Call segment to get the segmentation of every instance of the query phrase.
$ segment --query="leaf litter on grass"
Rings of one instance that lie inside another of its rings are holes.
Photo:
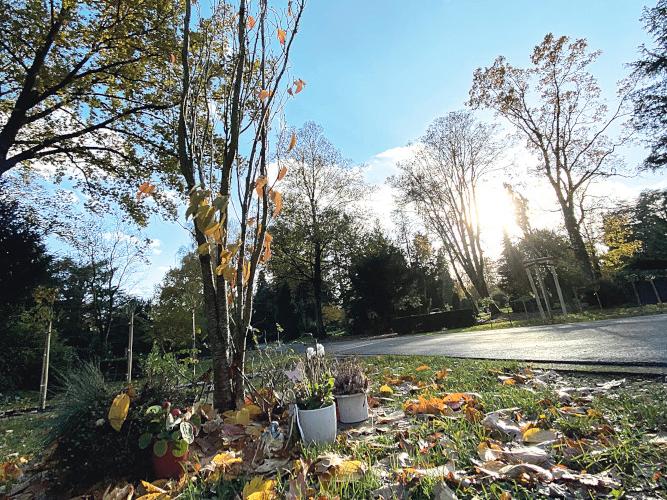
[[[494,371],[492,375],[499,385],[498,393],[521,402],[524,393],[532,395],[532,407],[519,406],[488,410],[497,394],[492,391],[455,391],[460,380],[452,369],[422,364],[427,369],[405,374],[386,371],[377,378],[376,390],[369,395],[370,419],[356,426],[341,426],[336,444],[314,453],[296,443],[288,411],[272,423],[258,405],[249,400],[237,410],[218,415],[209,408],[201,411],[204,422],[192,448],[192,462],[184,479],[131,485],[106,486],[106,498],[137,499],[195,498],[216,492],[226,482],[241,481],[236,494],[241,498],[357,498],[356,494],[346,493],[346,485],[360,483],[369,485],[362,496],[378,498],[411,498],[420,492],[434,498],[480,497],[495,489],[496,498],[511,498],[512,491],[532,492],[531,495],[570,498],[626,494],[623,477],[610,459],[620,442],[618,426],[605,417],[609,413],[594,405],[597,397],[610,397],[627,383],[623,379],[579,387],[556,372],[531,369]],[[658,429],[642,443],[657,450],[665,450],[664,430]],[[658,463],[647,475],[654,485],[664,484],[664,467]],[[599,457],[603,466],[588,470],[582,462],[597,463],[595,457]],[[642,490],[635,498],[649,497],[648,490]],[[197,493],[186,495],[195,484]]]

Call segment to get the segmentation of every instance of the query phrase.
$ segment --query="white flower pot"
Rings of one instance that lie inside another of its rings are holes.
[[[356,393],[358,394],[344,395],[339,395],[335,396],[338,409],[338,417],[341,423],[358,423],[368,419],[368,403],[366,393]]]
[[[298,409],[297,414],[297,423],[303,441],[308,444],[313,443],[319,444],[335,442],[337,430],[336,411],[336,405],[332,404],[321,409],[309,410]]]

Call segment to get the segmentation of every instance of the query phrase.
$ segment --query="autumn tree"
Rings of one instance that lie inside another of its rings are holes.
[[[510,65],[502,55],[490,67],[477,69],[474,73],[469,105],[475,108],[490,108],[508,120],[526,139],[528,149],[538,155],[537,175],[546,179],[553,189],[562,213],[565,227],[581,269],[590,280],[596,277],[590,255],[582,234],[582,220],[578,211],[582,205],[580,196],[593,181],[615,174],[614,152],[623,139],[614,142],[606,134],[612,125],[626,114],[625,107],[629,93],[624,89],[617,105],[611,112],[601,97],[601,89],[588,69],[601,53],[589,51],[586,39],[571,40],[564,36],[558,37],[548,34],[534,50],[529,68],[520,68]]]
[[[401,194],[400,203],[413,205],[422,218],[426,228],[439,236],[448,255],[460,287],[465,290],[463,272],[480,297],[489,297],[489,289],[486,281],[477,200],[479,183],[492,169],[496,164],[501,152],[500,144],[495,137],[495,126],[477,122],[470,111],[457,111],[437,119],[430,125],[426,133],[415,146],[415,152],[412,158],[398,165],[400,173],[390,181]]]
[[[308,283],[312,291],[317,331],[319,336],[325,335],[325,323],[323,317],[326,287],[335,288],[346,273],[346,268],[358,237],[361,212],[359,203],[367,189],[361,177],[361,172],[342,156],[341,152],[324,136],[323,129],[317,124],[308,122],[295,134],[296,144],[287,154],[279,157],[278,166],[289,168],[290,174],[286,179],[283,189],[286,208],[277,224],[274,233],[275,258],[270,269],[277,275]],[[340,290],[329,290],[340,297]]]
[[[259,268],[270,259],[272,234],[267,230],[273,219],[279,215],[282,200],[277,184],[287,173],[286,167],[277,172],[269,172],[272,139],[271,126],[286,99],[302,91],[306,83],[299,79],[288,80],[288,60],[304,9],[304,0],[290,1],[285,11],[269,6],[266,0],[217,4],[210,15],[193,12],[193,0],[185,0],[185,13],[182,19],[180,61],[180,102],[177,127],[177,143],[179,170],[190,198],[187,216],[194,219],[193,235],[197,243],[202,276],[204,310],[213,359],[214,403],[219,410],[232,409],[244,396],[244,373],[246,342],[251,322],[256,274]]]
[[[664,167],[667,163],[667,0],[659,0],[654,7],[644,9],[642,19],[646,30],[653,40],[653,45],[649,47],[642,45],[640,49],[641,59],[633,63],[633,76],[643,83],[633,93],[634,109],[633,124],[637,130],[644,133],[651,152],[644,162],[644,168],[655,170]]]
[[[136,209],[129,193],[141,179],[149,176],[156,165],[156,154],[173,150],[162,133],[167,125],[163,113],[177,104],[176,95],[170,94],[167,68],[175,43],[175,20],[179,18],[177,3],[158,0],[80,1],[51,1],[1,0],[0,6],[0,175],[20,166],[48,165],[60,175],[77,175],[83,187],[95,192],[97,196],[108,194]],[[112,178],[122,182],[108,183]]]

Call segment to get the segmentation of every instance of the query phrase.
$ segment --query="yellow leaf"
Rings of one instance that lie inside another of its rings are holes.
[[[278,28],[277,31],[277,37],[281,45],[285,46],[286,36],[286,31],[280,28]]]
[[[532,428],[527,430],[523,434],[523,441],[529,443],[540,443],[548,441],[555,441],[558,437],[555,431],[551,430],[545,430],[537,428]]]
[[[416,368],[415,371],[419,372],[424,371],[431,370],[431,367],[427,365],[424,364]]]
[[[250,30],[255,26],[256,22],[254,17],[250,15],[247,20],[247,28]]]
[[[277,191],[272,189],[270,193],[271,198],[274,205],[273,216],[274,218],[278,216],[280,213],[282,209],[282,195],[281,193]]]
[[[332,476],[338,481],[343,482],[359,480],[365,468],[363,463],[358,460],[345,460],[335,467]]]
[[[150,492],[135,499],[138,500],[170,500],[172,497],[168,493]]]
[[[242,494],[243,496],[243,500],[269,500],[275,498],[275,480],[265,480],[260,476],[256,476],[251,479],[251,481],[244,486]]]
[[[283,166],[280,170],[278,174],[277,180],[279,181],[283,179],[285,176],[288,170],[286,166]]]
[[[386,385],[382,385],[379,390],[381,395],[388,396],[393,395],[393,390],[390,386]]]
[[[215,465],[219,467],[226,468],[234,464],[244,462],[241,458],[237,457],[233,454],[228,452],[223,452],[218,454],[213,457],[212,461]]]
[[[244,259],[242,268],[243,274],[243,283],[245,286],[248,282],[250,278],[251,268],[251,263],[248,261]]]
[[[163,489],[149,482],[142,480],[141,479],[141,483],[147,493],[166,493],[166,490]]]
[[[503,385],[514,385],[516,384],[516,380],[513,378],[509,378],[504,380],[503,381]]]
[[[447,377],[450,371],[449,369],[443,369],[436,372],[435,376],[437,380],[441,380]]]
[[[242,407],[241,409],[246,409],[250,417],[255,417],[263,414],[263,412],[261,408],[257,405],[253,403],[245,403]]]
[[[264,176],[259,176],[255,182],[255,190],[259,198],[263,195],[263,189],[264,187],[267,183],[267,178]]]
[[[287,152],[291,151],[296,145],[297,141],[297,138],[295,133],[293,131],[292,133],[288,147],[288,148]]]
[[[127,416],[129,410],[130,400],[129,396],[123,392],[115,397],[109,410],[108,417],[111,426],[118,432],[119,432]]]

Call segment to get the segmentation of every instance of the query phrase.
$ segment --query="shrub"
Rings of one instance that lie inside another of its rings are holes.
[[[369,381],[360,363],[355,358],[349,358],[337,363],[334,368],[334,387],[333,391],[335,395],[350,395],[364,392],[368,389]]]
[[[187,393],[171,392],[167,394],[163,387],[146,385],[132,398],[127,418],[118,432],[111,427],[107,418],[110,406],[119,389],[106,382],[98,366],[87,362],[78,370],[68,373],[62,380],[64,393],[56,409],[56,414],[48,440],[55,445],[52,458],[61,470],[59,476],[63,484],[53,486],[58,491],[66,485],[74,485],[81,490],[100,481],[108,481],[121,478],[131,481],[150,477],[150,456],[148,452],[140,450],[138,444],[140,435],[144,430],[144,417],[148,407],[169,398],[173,402],[184,405],[191,400]]]

